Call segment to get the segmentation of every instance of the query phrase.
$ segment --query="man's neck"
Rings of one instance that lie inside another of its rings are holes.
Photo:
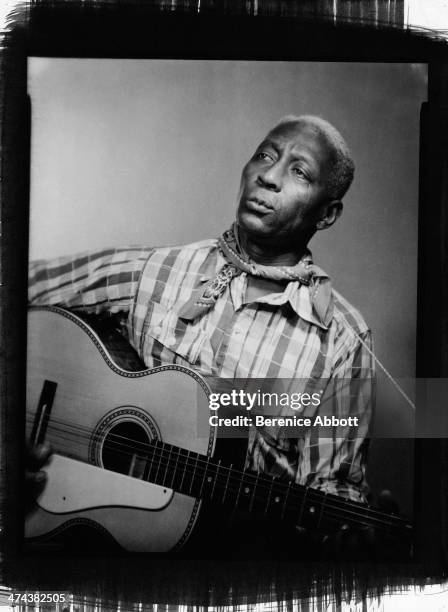
[[[240,231],[239,234],[240,243],[245,252],[251,260],[262,265],[273,266],[292,266],[296,265],[303,255],[307,247],[306,243],[302,245],[297,249],[281,249],[272,247],[271,245],[250,239],[244,232]]]

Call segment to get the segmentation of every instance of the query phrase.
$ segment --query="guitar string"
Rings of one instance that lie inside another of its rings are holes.
[[[354,511],[344,506],[336,506],[330,503],[325,503],[325,519],[329,522],[334,522],[341,524],[348,521],[354,524],[365,526],[366,515],[370,514],[366,519],[379,528],[383,528],[389,531],[391,528],[404,527],[403,520],[393,516],[387,520],[373,516],[372,512],[368,513],[368,507],[363,507],[363,512]],[[298,510],[301,503],[305,501],[309,505],[322,505],[323,493],[318,491],[313,492],[321,495],[313,501],[312,488],[303,488],[307,490],[303,493],[292,490],[292,494],[289,495],[289,505],[295,502]],[[226,484],[226,488],[229,496],[237,494],[241,487],[241,483],[236,476],[227,477],[223,474],[222,478],[216,478],[218,486]],[[280,485],[284,490],[287,486],[286,481],[274,481],[274,483],[267,482],[262,488],[272,493],[279,493],[275,489],[275,484]],[[266,510],[266,497],[261,497],[262,491],[258,491],[260,483],[259,482],[252,497],[251,504],[262,501]],[[188,471],[199,478],[208,472],[195,469]],[[191,467],[196,468],[194,459],[185,462],[185,470],[192,463]],[[158,470],[166,469],[168,464],[159,462]],[[248,472],[245,477],[249,476],[253,479],[257,479],[257,474]],[[177,467],[173,458],[168,465]],[[231,469],[221,465],[222,470],[232,471]],[[154,453],[153,461],[157,459],[159,454]],[[192,490],[190,494],[194,497],[198,496]],[[281,499],[276,507],[282,507]],[[148,473],[150,474],[153,467],[152,465]],[[168,485],[160,485],[165,487],[172,488]],[[283,494],[283,490],[279,492]],[[340,503],[344,503],[342,499]]]
[[[242,474],[247,477],[247,475],[251,475],[251,477],[256,478],[257,476],[256,473],[252,473],[247,471],[241,471],[236,469],[232,469],[235,474]],[[201,462],[206,464],[208,466],[210,465],[210,461],[200,459],[200,455],[195,462],[195,470]],[[384,515],[381,511],[377,511],[368,506],[362,506],[363,514],[365,514],[366,509],[369,508],[371,513],[377,512]],[[323,492],[318,490],[314,490],[317,496],[320,497],[323,495]],[[349,502],[352,500],[344,500],[344,507],[347,501]],[[223,469],[230,469],[226,466],[222,466]],[[356,504],[359,508],[359,503],[355,502],[351,503]],[[135,451],[135,447],[128,446]],[[126,452],[130,456],[135,453],[130,453]],[[312,486],[308,490],[313,491]],[[404,520],[400,518],[399,519],[401,523]],[[303,487],[308,488],[304,485],[298,485]],[[316,503],[320,503],[318,498]],[[121,446],[127,447],[125,445],[121,444]],[[117,451],[123,453],[126,451]],[[172,451],[164,451],[168,453]],[[166,466],[162,465],[162,468]],[[265,485],[269,487],[269,484]],[[155,447],[153,445],[151,448]],[[294,484],[297,486],[297,484],[293,483]],[[66,433],[64,429],[64,433]],[[258,478],[260,478],[259,474]],[[146,444],[145,447],[146,450]],[[165,443],[160,443],[163,444]]]
[[[54,422],[58,422],[65,426],[65,425],[73,427],[80,431],[84,431],[87,435],[91,436],[92,428],[80,426],[77,422],[71,422],[67,420],[55,419],[52,415],[51,420]],[[31,412],[27,410],[27,414],[26,418],[28,423],[35,418]],[[353,429],[353,426],[336,426],[336,428],[341,429]],[[339,391],[344,387],[350,386],[351,379],[348,379],[347,383],[340,388]],[[347,439],[347,435],[342,435],[340,436],[336,436],[336,438]],[[330,398],[328,398],[324,401],[330,401]],[[129,438],[130,443],[134,441]],[[331,438],[335,437],[332,434]]]
[[[127,441],[132,442],[132,445],[128,445],[121,443],[122,448],[129,448],[131,451],[126,453],[131,457],[137,449],[146,453],[148,448],[149,450],[153,446],[149,443],[141,443],[118,434],[109,434],[109,438],[110,437]],[[65,427],[59,427],[59,430],[64,433],[69,433],[66,430],[66,425],[70,426],[68,422],[64,421],[58,421]],[[209,466],[211,462],[206,458],[200,459],[201,455],[199,454],[198,464],[205,463]],[[89,440],[90,436],[90,430],[84,427],[84,437]],[[241,474],[247,474],[250,472],[238,470],[237,468],[233,468],[233,472]],[[77,433],[83,429],[75,425],[72,425],[72,429]],[[58,428],[49,424],[50,428],[57,430]],[[136,442],[139,446],[139,448],[135,447]],[[185,449],[179,449],[181,450],[185,450],[185,452],[190,452]],[[96,441],[101,441],[99,437]],[[55,422],[58,420],[54,419],[52,420]],[[62,438],[61,434],[58,435]],[[162,442],[162,444],[168,445]],[[124,452],[123,450],[118,452]],[[211,463],[217,463],[215,461]],[[306,486],[304,485],[298,485],[301,486]],[[95,436],[92,437],[95,439]]]
[[[75,422],[64,419],[58,419],[51,416],[51,422],[47,425],[51,428],[54,424],[58,424],[62,430],[67,427],[72,429],[77,432],[80,432],[93,441],[100,442],[105,435],[122,438],[130,443],[130,448],[133,448],[132,444],[139,443],[137,440],[119,434],[107,432],[92,433],[92,427],[88,427],[82,426]],[[338,439],[352,441],[357,439],[356,436],[348,438],[344,435],[334,435],[321,438],[323,439],[332,439],[330,440]],[[34,423],[35,417],[30,413],[27,414],[26,423],[31,427]],[[127,423],[133,424],[132,420]],[[332,429],[338,429],[337,426]],[[341,428],[345,430],[345,426]],[[117,423],[119,426],[121,423]],[[349,429],[353,429],[351,426]]]
[[[304,495],[291,494],[284,499],[279,497],[278,492],[282,495],[284,491],[277,491],[275,487],[265,486],[276,498],[276,504],[266,501],[266,497],[261,495],[262,491],[258,491],[259,486],[254,493],[240,493],[241,485],[239,481],[232,477],[234,481],[223,478],[217,480],[218,490],[225,485],[223,499],[217,502],[225,505],[225,500],[234,503],[235,509],[242,504],[238,500],[238,494],[242,498],[249,500],[249,506],[257,508],[260,513],[262,508],[265,514],[272,514],[272,508],[282,508],[280,519],[291,515],[291,510],[294,506],[294,512],[298,514],[297,520],[298,524],[303,523],[303,516],[309,516],[307,511],[316,512],[316,517],[319,517],[317,528],[321,523],[329,524],[334,523],[340,525],[345,523],[364,527],[369,526],[389,532],[393,530],[404,531],[405,525],[403,521],[386,520],[373,516],[369,516],[366,512],[362,513],[328,503],[324,505],[321,499],[312,500],[310,494],[305,501]],[[206,499],[206,495],[196,489],[198,484],[193,482],[189,491],[178,491],[187,495]],[[159,471],[167,470],[166,465],[162,463],[158,466]],[[169,485],[164,485],[168,488],[176,488]],[[216,499],[213,501],[210,495],[211,502],[216,503]],[[288,508],[283,507],[288,502]],[[202,477],[199,472],[198,478]]]
[[[234,469],[235,476],[231,478],[236,478],[238,473],[243,475],[247,477],[249,475],[253,478],[257,478],[257,480],[261,478],[262,478],[262,476],[249,472],[237,470]],[[162,470],[165,466],[167,471],[169,464],[170,466],[170,460],[171,450],[167,451],[162,447],[160,454],[159,463],[160,463],[162,457],[164,452],[169,452],[168,456],[168,460],[166,464],[162,466]],[[389,375],[389,379],[391,379],[392,378],[392,381],[404,397],[408,402],[410,405],[414,407],[411,401],[405,394],[398,384],[397,384],[393,378]],[[197,470],[198,464],[198,463],[205,462],[207,466],[208,464],[209,466],[209,461],[205,460],[205,461],[200,459],[196,456],[194,471],[193,469],[193,474],[195,474]],[[373,352],[369,350],[369,352],[371,355],[380,366],[382,370],[386,372],[386,374],[389,374],[383,365],[379,362],[376,356]],[[131,450],[135,450],[135,446],[134,446],[116,442],[112,444],[115,446],[120,445]],[[378,516],[381,512],[374,510],[368,506],[364,507],[363,508],[364,514],[366,510],[370,512],[371,513],[376,513]],[[305,487],[306,495],[312,496],[313,494],[313,489],[309,487]],[[134,452],[130,453],[129,451],[119,450],[118,452],[123,454],[130,455],[135,454]],[[126,437],[118,436],[119,438],[120,437],[127,441],[131,442],[135,445],[135,441]],[[349,500],[344,500],[338,503],[342,504],[343,502],[344,506],[351,501]],[[79,427],[78,427],[73,426],[71,427],[79,432],[83,430]],[[390,524],[390,520],[386,521],[383,520],[385,519],[375,519],[377,520],[381,520],[385,523],[389,525]],[[272,486],[268,483],[265,488],[267,488],[271,491]],[[221,466],[222,469],[226,469],[228,471],[232,470],[226,466]],[[322,491],[317,491],[316,490],[315,495],[320,494],[320,496],[322,495]],[[86,437],[90,438],[90,432],[86,433],[85,435]],[[109,436],[113,436],[117,437],[117,434],[109,434]],[[204,477],[207,472],[206,467],[204,470]],[[321,503],[318,499],[315,503]],[[327,511],[330,506],[326,505]],[[152,468],[152,464],[149,470],[149,472],[150,472]],[[185,465],[186,467],[188,463],[188,459]],[[298,495],[298,491],[295,491],[296,495]],[[354,513],[357,514],[361,515],[361,513]],[[265,475],[264,478],[268,478]],[[301,495],[305,495],[302,492]],[[151,447],[154,448],[154,445]],[[352,503],[356,504],[356,502]],[[339,509],[341,510],[341,506]],[[397,517],[393,517],[391,518],[395,518]],[[399,520],[402,521],[402,519]],[[86,431],[87,432],[87,428]]]
[[[341,517],[347,519],[347,515],[348,513],[360,516],[368,514],[371,520],[375,520],[383,523],[389,527],[395,522],[404,523],[404,520],[400,517],[394,517],[393,515],[389,515],[386,521],[384,517],[384,513],[373,509],[369,506],[360,506],[355,502],[351,502],[351,500],[338,500],[336,496],[332,495],[327,501],[324,507],[328,510],[333,510],[335,515],[337,510],[341,511],[344,513]],[[158,469],[165,468],[165,473],[167,475],[168,467],[177,466],[179,465],[179,452],[177,460],[174,456],[171,458],[173,447],[169,450],[159,446],[152,445],[152,449],[157,448],[160,452],[157,453],[153,450],[153,458],[148,473],[149,474],[153,468],[152,464],[156,458],[160,459]],[[311,487],[306,487],[303,485],[298,485],[304,487],[307,493],[292,489],[293,496],[298,497],[306,496],[309,502],[313,502],[313,496],[316,504],[322,504],[321,500],[324,493]],[[246,471],[244,472],[221,465],[220,469],[234,472],[233,479],[238,478],[238,473],[250,478],[259,480],[263,480],[263,476],[258,474]],[[205,463],[209,467],[211,462],[201,459],[199,455],[195,459],[191,459],[191,462],[194,463],[193,475],[198,472],[198,467],[202,470],[201,463]],[[362,507],[362,512],[358,512],[355,510],[347,511],[347,505],[351,503],[361,509]],[[264,479],[269,480],[265,484],[261,483],[264,489],[272,490],[272,485],[268,477],[264,476]],[[126,446],[119,442],[117,442],[107,445],[110,447],[116,449],[116,446]],[[160,463],[163,455],[168,453],[168,461],[164,463]],[[204,479],[207,472],[207,468],[199,473],[199,478],[202,474]],[[118,450],[119,453],[130,455],[135,453],[129,453],[128,451]],[[286,481],[278,481],[283,487],[287,487]],[[189,460],[184,461],[185,467],[185,471],[189,464]],[[222,480],[230,482],[230,479],[224,475]],[[236,482],[240,489],[241,483]],[[331,497],[335,498],[331,504]],[[293,486],[297,487],[297,485],[293,482]],[[131,448],[135,451],[135,447],[128,447]],[[172,480],[174,482],[174,474]],[[339,506],[335,505],[335,501]],[[377,517],[374,516],[376,513]],[[255,492],[253,496],[255,497]]]
[[[93,441],[101,442],[100,434],[94,434],[92,437],[91,428],[84,427],[80,426],[76,423],[69,424],[70,422],[66,420],[59,420],[59,423],[63,426],[64,430],[67,426],[71,426],[77,433],[83,431],[85,437],[89,439],[92,438]],[[132,450],[128,453],[131,457],[135,451],[135,447],[132,445],[136,442],[129,438],[121,436],[120,437],[128,441],[132,444],[127,446]],[[243,471],[233,468],[234,474],[247,474],[247,471]],[[348,379],[346,383],[344,378],[340,380],[344,380],[345,384],[346,385],[342,384],[342,387],[350,386],[351,379]],[[300,486],[309,489],[313,492],[313,487],[307,487],[307,485],[299,485],[293,482],[296,486]],[[205,462],[209,465],[210,461],[206,459],[201,461],[199,458],[198,463]],[[318,489],[316,495],[321,495],[324,493]],[[57,422],[58,420],[52,417],[52,422]],[[108,434],[109,436],[112,435],[116,437],[119,434]],[[347,436],[341,436],[341,438],[347,439]],[[351,501],[344,498],[344,502]],[[31,414],[28,411],[27,418]],[[321,503],[318,499],[315,503]],[[363,506],[363,512],[367,506]],[[339,381],[340,386],[342,381]],[[371,509],[372,513],[375,511]],[[349,438],[349,441],[353,440]],[[352,502],[356,504],[358,502]]]

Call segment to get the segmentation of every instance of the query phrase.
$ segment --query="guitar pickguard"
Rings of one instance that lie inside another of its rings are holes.
[[[107,470],[66,457],[54,454],[47,469],[47,485],[37,500],[39,506],[49,512],[59,514],[103,507],[125,507],[156,511],[161,510],[169,504],[174,494],[172,490],[153,484],[137,480],[128,476]]]

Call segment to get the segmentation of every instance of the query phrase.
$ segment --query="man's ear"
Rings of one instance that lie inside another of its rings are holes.
[[[331,200],[325,207],[320,218],[316,224],[316,229],[321,230],[326,229],[332,226],[342,213],[343,209],[343,204],[341,200]]]

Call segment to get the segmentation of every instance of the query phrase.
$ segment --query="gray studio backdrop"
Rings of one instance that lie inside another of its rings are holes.
[[[337,63],[63,59],[32,58],[29,63],[29,91],[32,102],[30,257],[34,259],[72,253],[107,246],[133,244],[158,245],[181,243],[216,236],[229,226],[233,219],[241,169],[266,131],[284,114],[314,113],[328,119],[346,136],[356,164],[356,179],[346,198],[344,215],[331,230],[319,233],[310,244],[317,263],[330,273],[335,287],[363,313],[374,334],[377,355],[393,376],[403,379],[415,376],[419,119],[420,104],[426,99],[426,67],[421,65]],[[373,491],[391,487],[406,512],[411,512],[413,469],[412,442],[373,441],[368,475]],[[377,420],[388,424],[392,430],[409,427],[412,411],[380,370]]]

